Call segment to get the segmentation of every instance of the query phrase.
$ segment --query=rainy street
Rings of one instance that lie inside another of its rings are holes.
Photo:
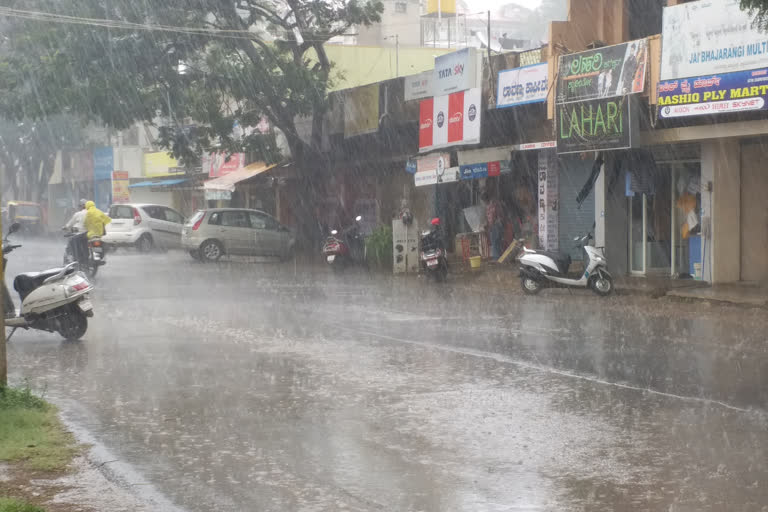
[[[28,381],[58,404],[72,428],[106,450],[132,472],[123,478],[139,492],[150,489],[165,500],[162,509],[197,511],[220,510],[482,511],[541,510],[765,511],[768,503],[768,358],[764,312],[623,296],[602,300],[590,294],[549,292],[533,298],[500,289],[478,292],[455,282],[442,287],[413,278],[400,279],[354,272],[339,277],[322,268],[240,261],[206,266],[177,251],[147,256],[124,250],[110,256],[93,293],[96,314],[84,339],[72,344],[42,332],[17,333],[7,348],[12,382]],[[8,280],[21,270],[57,265],[62,244],[27,241],[10,262]]]

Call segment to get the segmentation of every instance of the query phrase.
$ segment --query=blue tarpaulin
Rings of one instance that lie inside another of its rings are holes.
[[[183,183],[188,181],[185,177],[180,179],[169,179],[157,181],[149,181],[141,182],[129,185],[129,188],[148,187],[161,187],[175,185]]]

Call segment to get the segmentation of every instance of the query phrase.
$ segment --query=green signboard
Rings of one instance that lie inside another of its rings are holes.
[[[631,124],[629,98],[625,96],[610,98],[603,98],[556,105],[557,154],[561,154],[600,150],[608,150],[625,149],[631,147]]]

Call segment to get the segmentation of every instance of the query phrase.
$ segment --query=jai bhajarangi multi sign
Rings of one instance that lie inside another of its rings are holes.
[[[481,92],[479,88],[423,100],[420,104],[419,151],[424,152],[451,145],[475,144],[480,142],[481,98]]]
[[[755,70],[725,73],[696,78],[661,81],[658,86],[658,114],[660,118],[670,118],[768,109],[768,67]]]
[[[513,69],[500,71],[498,75],[497,101],[496,108],[502,108],[531,103],[546,101],[548,89],[548,63],[542,63]]]

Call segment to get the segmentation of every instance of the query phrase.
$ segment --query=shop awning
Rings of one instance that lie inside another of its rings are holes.
[[[205,182],[203,186],[206,192],[211,191],[234,192],[237,183],[247,180],[268,171],[276,166],[276,164],[268,165],[262,162],[256,162],[245,167],[234,171],[222,176]]]
[[[146,181],[132,184],[128,186],[128,188],[151,187],[164,187],[168,186],[177,185],[188,181],[188,178],[178,178],[176,179],[169,179],[157,181]]]

